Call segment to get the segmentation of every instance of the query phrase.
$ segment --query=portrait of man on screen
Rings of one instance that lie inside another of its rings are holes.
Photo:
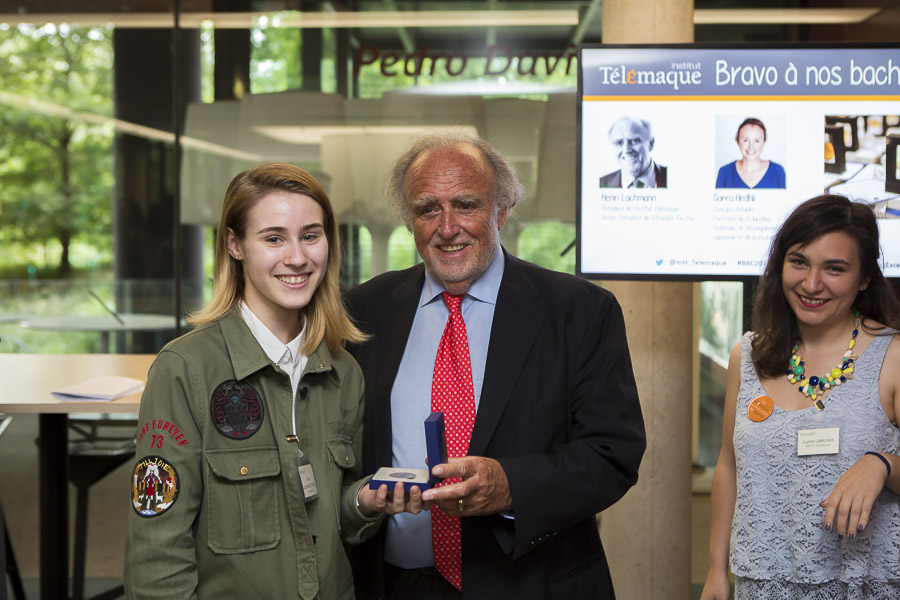
[[[614,121],[609,130],[608,137],[620,168],[599,178],[599,188],[667,188],[667,168],[656,163],[651,156],[655,142],[650,122],[646,119],[625,116]]]

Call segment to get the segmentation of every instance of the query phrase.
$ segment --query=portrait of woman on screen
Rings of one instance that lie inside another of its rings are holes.
[[[754,118],[747,118],[739,125],[735,139],[742,158],[725,165],[719,169],[715,188],[785,188],[785,171],[783,167],[774,161],[762,158],[767,138],[766,127],[761,120]]]

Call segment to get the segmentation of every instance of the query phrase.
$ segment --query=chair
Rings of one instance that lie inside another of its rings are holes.
[[[75,534],[73,567],[72,600],[84,600],[84,578],[87,542],[87,526],[89,491],[92,486],[118,467],[135,456],[135,434],[137,425],[136,414],[108,414],[74,413],[69,415],[70,440],[68,445],[69,467],[69,480],[76,488]],[[117,587],[93,597],[91,600],[107,600],[124,595],[124,586]]]
[[[3,539],[3,543],[0,546],[0,563],[4,564],[6,576],[0,588],[0,600],[6,600],[7,596],[7,576],[12,589],[15,600],[25,600],[24,590],[13,550],[6,526],[5,515],[3,511],[2,503],[0,503],[0,535]],[[13,417],[0,412],[0,437],[12,421]]]

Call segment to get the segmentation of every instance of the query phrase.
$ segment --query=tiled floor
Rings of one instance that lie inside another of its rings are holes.
[[[17,561],[24,581],[28,600],[38,598],[38,585],[39,563],[37,449],[35,442],[38,430],[36,416],[16,415],[10,427],[0,438],[0,497],[5,511]],[[131,463],[127,462],[93,486],[91,491],[88,521],[89,525],[86,576],[86,595],[93,595],[114,587],[120,581],[123,565],[123,553],[125,538],[125,523],[129,506],[128,486]],[[692,498],[691,571],[692,597],[697,599],[706,574],[709,509],[708,483],[709,473],[697,473],[694,478],[694,485],[698,490]],[[70,521],[74,519],[75,490],[70,485]],[[70,533],[70,545],[75,536]]]

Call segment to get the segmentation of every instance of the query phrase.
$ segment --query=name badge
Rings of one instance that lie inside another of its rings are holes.
[[[797,452],[798,456],[803,456],[829,454],[837,454],[839,451],[839,428],[819,428],[817,429],[807,429],[798,431],[798,439]]]
[[[298,436],[291,434],[287,434],[285,438],[287,442],[297,445],[297,465],[298,477],[303,497],[304,503],[308,503],[318,498],[318,491],[313,470],[308,457],[303,453]]]
[[[311,464],[298,465],[298,472],[304,498],[304,502],[307,503],[318,498],[318,492]]]

